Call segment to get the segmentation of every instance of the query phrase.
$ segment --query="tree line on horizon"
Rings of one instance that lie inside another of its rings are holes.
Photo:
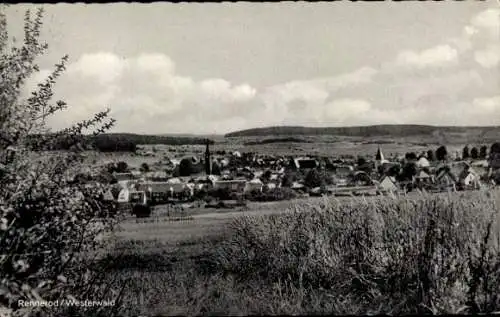
[[[168,136],[146,135],[119,133],[104,133],[106,134],[79,136],[78,146],[84,149],[93,149],[105,152],[135,152],[138,145],[202,145],[206,144],[207,139],[199,137],[178,137]],[[75,145],[75,140],[60,139],[60,141],[52,144],[50,148],[46,148],[46,150],[71,150]],[[32,134],[30,138],[29,142],[35,143],[40,137],[40,135]],[[215,143],[212,139],[207,141],[211,144]]]
[[[454,127],[448,126],[444,127],[424,125],[375,125],[371,126],[337,127],[312,127],[290,126],[282,126],[259,128],[250,129],[233,132],[226,134],[225,137],[244,137],[257,136],[280,135],[337,135],[359,137],[367,137],[377,135],[389,135],[399,137],[404,137],[420,135],[430,135],[436,132],[461,133],[473,130],[477,130],[485,132],[495,131],[500,132],[500,127]]]

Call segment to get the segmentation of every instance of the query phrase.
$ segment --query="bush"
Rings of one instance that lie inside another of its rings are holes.
[[[193,164],[190,158],[185,158],[181,160],[179,164],[179,176],[183,177],[190,176],[193,172]]]
[[[308,173],[305,178],[304,183],[305,186],[311,188],[319,187],[323,187],[327,185],[331,185],[333,182],[333,178],[329,174],[322,170],[313,169],[308,172]]]
[[[370,201],[354,200],[339,202],[333,199],[314,204],[297,204],[292,213],[259,217],[245,217],[234,220],[231,227],[232,235],[218,247],[213,259],[223,274],[235,276],[240,282],[261,281],[260,289],[273,289],[278,285],[288,285],[282,289],[285,298],[301,294],[303,305],[311,305],[311,301],[315,301],[315,307],[321,309],[321,297],[324,303],[335,298],[347,299],[342,305],[333,307],[328,313],[353,314],[424,314],[495,312],[500,309],[498,286],[500,282],[500,250],[497,243],[499,218],[496,203],[500,197],[482,193],[470,193],[461,196],[423,195],[414,199],[402,198],[374,198]]]
[[[276,188],[263,192],[257,190],[251,191],[245,194],[245,198],[251,201],[265,202],[276,201],[290,200],[296,198],[297,198],[297,194],[293,190],[289,188],[285,188],[281,187],[282,188]]]
[[[215,198],[219,200],[230,200],[231,198],[231,192],[229,189],[225,188],[219,188],[217,189],[212,189],[208,191],[208,196]]]
[[[54,83],[64,70],[68,57],[63,58],[46,80],[26,99],[22,98],[20,87],[38,68],[35,61],[48,47],[39,41],[43,13],[40,9],[34,19],[28,10],[25,17],[25,37],[21,47],[8,47],[5,15],[0,10],[0,71],[2,80],[0,84],[0,102],[2,114],[0,118],[0,158],[6,152],[10,152],[4,164],[4,172],[0,180],[0,307],[7,307],[20,315],[72,315],[72,313],[49,311],[43,308],[31,308],[24,310],[18,306],[18,300],[58,300],[75,298],[79,300],[92,299],[116,299],[116,293],[108,288],[109,284],[103,282],[101,271],[90,263],[101,243],[96,238],[114,227],[114,220],[107,218],[100,220],[99,216],[107,213],[106,208],[113,207],[102,200],[102,195],[107,188],[99,183],[70,182],[67,176],[77,174],[81,169],[84,158],[80,152],[81,148],[72,147],[84,138],[83,131],[89,129],[97,135],[109,129],[115,121],[107,118],[109,111],[100,112],[91,119],[55,133],[46,134],[45,118],[67,107],[63,101],[51,103]],[[40,152],[63,142],[75,151],[52,154]],[[99,312],[105,315],[112,315],[113,311],[104,307],[86,309],[79,306],[80,314],[91,315]],[[36,138],[29,137],[36,134]]]
[[[148,164],[146,163],[142,163],[140,167],[140,171],[144,173],[149,172],[150,170],[150,168]]]

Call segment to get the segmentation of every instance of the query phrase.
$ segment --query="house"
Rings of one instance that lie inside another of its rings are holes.
[[[264,185],[262,181],[260,179],[256,178],[255,178],[245,184],[244,192],[257,191],[262,192],[263,187]]]
[[[207,188],[211,188],[213,187],[213,183],[218,179],[215,175],[209,175],[207,176],[201,176],[197,177],[192,180],[193,183],[196,184],[198,189]]]
[[[113,173],[113,176],[117,181],[121,188],[128,188],[136,179],[136,177],[131,173]]]
[[[308,158],[296,158],[292,161],[294,162],[294,167],[297,169],[313,169],[319,167],[319,163],[317,160]]]
[[[156,192],[160,193],[162,192],[166,193],[169,191],[170,187],[170,183],[166,182],[141,182],[143,183],[138,183],[136,188],[139,190],[147,191],[156,193]]]
[[[422,156],[416,163],[417,167],[420,168],[430,168],[430,163],[427,158],[426,158]]]
[[[113,175],[118,182],[128,180],[132,180],[136,179],[136,178],[134,174],[130,172],[122,173],[116,173],[117,172],[113,173]]]
[[[238,179],[236,180],[218,180],[214,182],[214,186],[213,188],[217,190],[220,189],[224,189],[228,190],[232,192],[243,192],[245,188],[247,181],[245,180]]]
[[[457,177],[453,174],[449,168],[444,167],[439,170],[438,171],[436,178],[436,182],[438,189],[445,190],[456,190]]]
[[[281,186],[281,182],[277,181],[272,181],[268,182],[265,186],[266,186],[266,189],[270,190],[278,188],[282,187]]]
[[[297,182],[293,182],[291,186],[291,189],[296,190],[300,190],[304,189],[305,186],[302,184]]]
[[[144,195],[144,191],[139,191],[133,190],[126,188],[125,188],[120,191],[117,201],[119,203],[130,203],[128,202],[135,203],[141,203],[146,204],[146,195]]]
[[[433,177],[425,171],[423,170],[421,170],[416,173],[418,174],[414,176],[414,183],[419,184],[428,184],[433,182]]]
[[[489,164],[487,160],[480,160],[476,161],[473,161],[471,164],[471,166],[475,167],[479,167],[487,169],[489,166]]]
[[[480,176],[471,168],[466,168],[460,173],[459,178],[459,184],[462,189],[478,189],[481,187],[480,180]]]
[[[341,166],[337,166],[335,170],[335,176],[340,179],[346,179],[353,174],[354,170],[354,169],[352,166],[348,165],[339,165]]]
[[[345,178],[337,178],[335,181],[336,186],[340,187],[344,187],[349,185],[349,183],[347,179]]]
[[[378,185],[378,187],[381,191],[386,192],[394,192],[399,190],[399,187],[395,178],[390,176],[383,176]]]
[[[152,200],[158,200],[162,201],[170,197],[183,197],[191,195],[194,195],[194,184],[189,184],[178,179],[174,178],[172,182],[171,180],[164,182],[145,182],[137,184],[136,189],[140,191],[144,191],[148,193]]]
[[[150,172],[144,173],[144,178],[150,180],[152,180],[163,181],[168,179],[168,174],[164,171],[154,171]]]

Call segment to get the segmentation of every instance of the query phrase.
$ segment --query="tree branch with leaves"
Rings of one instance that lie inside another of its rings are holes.
[[[43,16],[43,9],[39,9],[34,15],[28,10],[25,15],[24,40],[19,48],[9,41],[6,15],[0,11],[0,156],[1,160],[0,170],[0,304],[21,315],[35,314],[34,308],[24,311],[18,305],[19,300],[57,300],[65,298],[89,299],[77,297],[93,293],[100,301],[104,298],[116,299],[103,280],[97,284],[91,284],[92,276],[103,275],[86,259],[103,245],[103,241],[96,238],[113,229],[117,220],[102,216],[109,207],[103,202],[103,194],[107,189],[106,185],[96,182],[82,184],[71,181],[71,176],[83,167],[81,151],[54,152],[46,151],[61,140],[76,145],[83,140],[85,133],[98,135],[109,130],[115,121],[109,117],[109,109],[99,112],[89,119],[51,134],[46,124],[48,118],[67,108],[65,101],[52,102],[54,85],[66,68],[69,56],[64,56],[47,78],[25,99],[22,94],[22,88],[28,79],[40,70],[35,61],[48,49],[47,44],[40,41]],[[40,311],[46,315],[55,315],[54,311]],[[87,310],[84,315],[96,313]],[[82,276],[90,277],[82,280]]]

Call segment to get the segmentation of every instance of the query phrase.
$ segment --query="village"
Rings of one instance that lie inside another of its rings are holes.
[[[452,158],[446,153],[446,149],[443,145],[434,152],[431,150],[418,154],[411,152],[404,155],[394,155],[386,157],[381,145],[372,157],[342,158],[277,156],[238,152],[226,153],[222,151],[211,152],[210,145],[207,141],[204,155],[201,159],[195,155],[186,156],[181,159],[170,159],[166,154],[155,164],[142,163],[140,167],[130,167],[124,162],[108,162],[106,167],[109,172],[105,181],[112,186],[106,198],[114,203],[121,209],[128,209],[138,217],[151,216],[151,206],[164,205],[181,205],[185,208],[196,206],[203,208],[232,208],[238,206],[244,206],[246,201],[275,201],[324,195],[345,196],[371,196],[393,194],[404,194],[421,190],[434,193],[484,189],[493,187],[499,184],[500,158],[497,152],[486,154],[489,149],[484,145],[481,149],[481,153],[474,147],[471,155],[467,146]],[[154,157],[158,155],[153,151],[138,150],[136,155],[140,157]],[[491,148],[496,151],[495,145]]]

